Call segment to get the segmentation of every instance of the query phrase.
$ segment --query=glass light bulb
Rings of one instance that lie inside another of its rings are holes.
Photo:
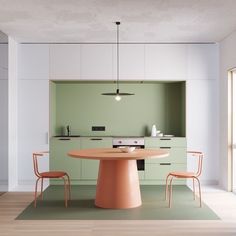
[[[115,98],[116,101],[120,101],[121,99],[121,97],[118,93],[115,97]]]

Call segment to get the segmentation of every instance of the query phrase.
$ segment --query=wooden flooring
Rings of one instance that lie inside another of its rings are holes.
[[[13,219],[33,200],[33,193],[11,192],[0,196],[0,236],[4,235],[25,236],[32,235],[36,236],[41,235],[48,236],[46,235],[69,236],[73,235],[84,236],[116,236],[120,235],[129,236],[136,236],[143,235],[147,236],[154,235],[180,235],[184,236],[191,235],[202,236],[206,235],[213,236],[225,236],[229,235],[236,236],[236,195],[213,188],[205,188],[203,194],[203,200],[220,216],[222,220],[212,221],[90,221],[66,220],[45,221],[41,220],[33,221],[25,220],[21,221]]]

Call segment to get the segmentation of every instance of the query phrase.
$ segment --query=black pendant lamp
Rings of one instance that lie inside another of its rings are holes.
[[[110,93],[102,93],[102,95],[115,96],[115,99],[118,101],[120,101],[122,96],[124,96],[135,95],[132,93],[128,93],[120,92],[119,89],[119,28],[120,22],[115,22],[115,23],[117,26],[117,44],[116,42],[117,48],[117,73],[116,88],[116,92]]]

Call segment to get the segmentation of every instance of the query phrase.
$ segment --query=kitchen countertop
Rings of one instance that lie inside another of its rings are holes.
[[[59,136],[52,136],[52,138],[184,138],[186,137],[172,136],[168,136],[170,135],[164,136],[166,135],[162,136],[158,136],[154,137],[150,136],[124,136],[126,135],[122,136],[108,135],[97,136],[99,135],[95,136],[89,136],[77,135],[65,136],[61,135],[63,136],[57,135]]]

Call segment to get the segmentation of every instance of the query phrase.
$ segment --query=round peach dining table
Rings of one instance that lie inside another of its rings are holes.
[[[161,149],[137,149],[132,152],[128,153],[124,153],[118,148],[99,148],[95,149],[90,149],[74,150],[69,152],[68,154],[70,157],[79,158],[100,160],[96,191],[95,205],[102,208],[124,209],[137,207],[142,204],[140,190],[139,179],[137,167],[136,160],[140,159],[163,158],[169,155],[168,151]]]

